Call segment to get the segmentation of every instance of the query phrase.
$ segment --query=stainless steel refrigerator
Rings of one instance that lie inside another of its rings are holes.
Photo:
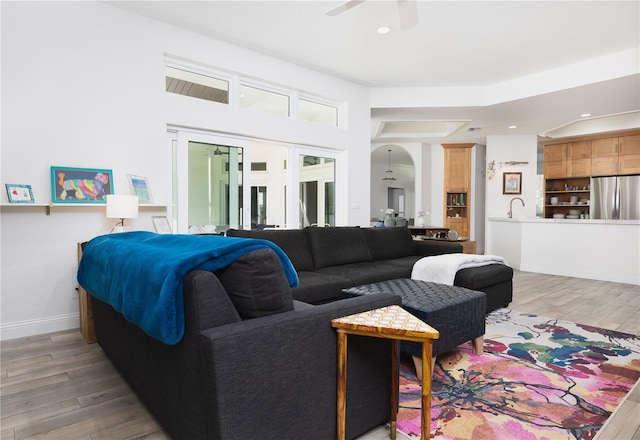
[[[590,218],[595,219],[619,219],[623,220],[636,219],[640,219],[640,175],[626,176],[600,177],[591,179],[590,202]]]

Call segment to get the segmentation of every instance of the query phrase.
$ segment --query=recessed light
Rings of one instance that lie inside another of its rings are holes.
[[[517,128],[517,125],[512,125],[508,126],[509,129],[513,129]]]
[[[589,113],[584,113],[580,115],[580,116],[584,118],[587,117],[591,116],[593,114]]]
[[[388,26],[382,26],[378,28],[377,29],[377,33],[380,34],[386,34],[390,32],[391,30],[392,29]]]

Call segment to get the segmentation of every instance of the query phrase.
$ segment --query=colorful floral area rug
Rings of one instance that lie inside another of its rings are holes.
[[[488,314],[483,355],[474,355],[470,344],[466,344],[451,352],[437,358],[432,384],[431,438],[442,439],[504,440],[555,439],[592,439],[640,376],[640,338],[634,335],[503,309]],[[400,410],[398,416],[398,429],[411,438],[420,438],[420,419],[421,391],[412,364],[402,364],[400,375]]]

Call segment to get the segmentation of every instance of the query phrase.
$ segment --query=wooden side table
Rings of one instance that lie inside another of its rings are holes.
[[[80,286],[78,286],[79,306],[79,310],[80,330],[82,335],[87,343],[94,343],[97,341],[94,328],[92,308],[88,292]],[[82,243],[78,243],[77,247],[78,257],[78,263],[81,260],[83,252]]]
[[[422,401],[421,424],[421,440],[429,439],[430,435],[432,359],[432,348],[433,340],[439,338],[439,332],[397,305],[390,306],[331,320],[332,327],[336,328],[338,340],[338,373],[337,396],[337,440],[345,440],[346,416],[347,341],[348,334],[391,339],[391,402],[390,439],[395,440],[397,419],[399,383],[398,378],[398,350],[399,340],[422,342]]]

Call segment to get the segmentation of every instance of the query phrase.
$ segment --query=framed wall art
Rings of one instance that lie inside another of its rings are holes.
[[[51,166],[51,175],[52,203],[95,204],[97,203],[102,204],[106,203],[106,196],[114,193],[113,188],[113,180],[112,171],[108,169],[77,168],[58,166]]]
[[[23,184],[5,184],[9,203],[34,203],[35,201],[31,185]]]
[[[172,233],[171,227],[168,220],[167,216],[153,216],[152,221],[155,229],[157,233],[162,234],[168,234]]]
[[[521,194],[521,188],[522,172],[505,172],[503,175],[503,194]]]
[[[131,188],[134,194],[138,196],[140,204],[152,204],[152,197],[147,178],[145,177],[128,174],[128,176]]]

